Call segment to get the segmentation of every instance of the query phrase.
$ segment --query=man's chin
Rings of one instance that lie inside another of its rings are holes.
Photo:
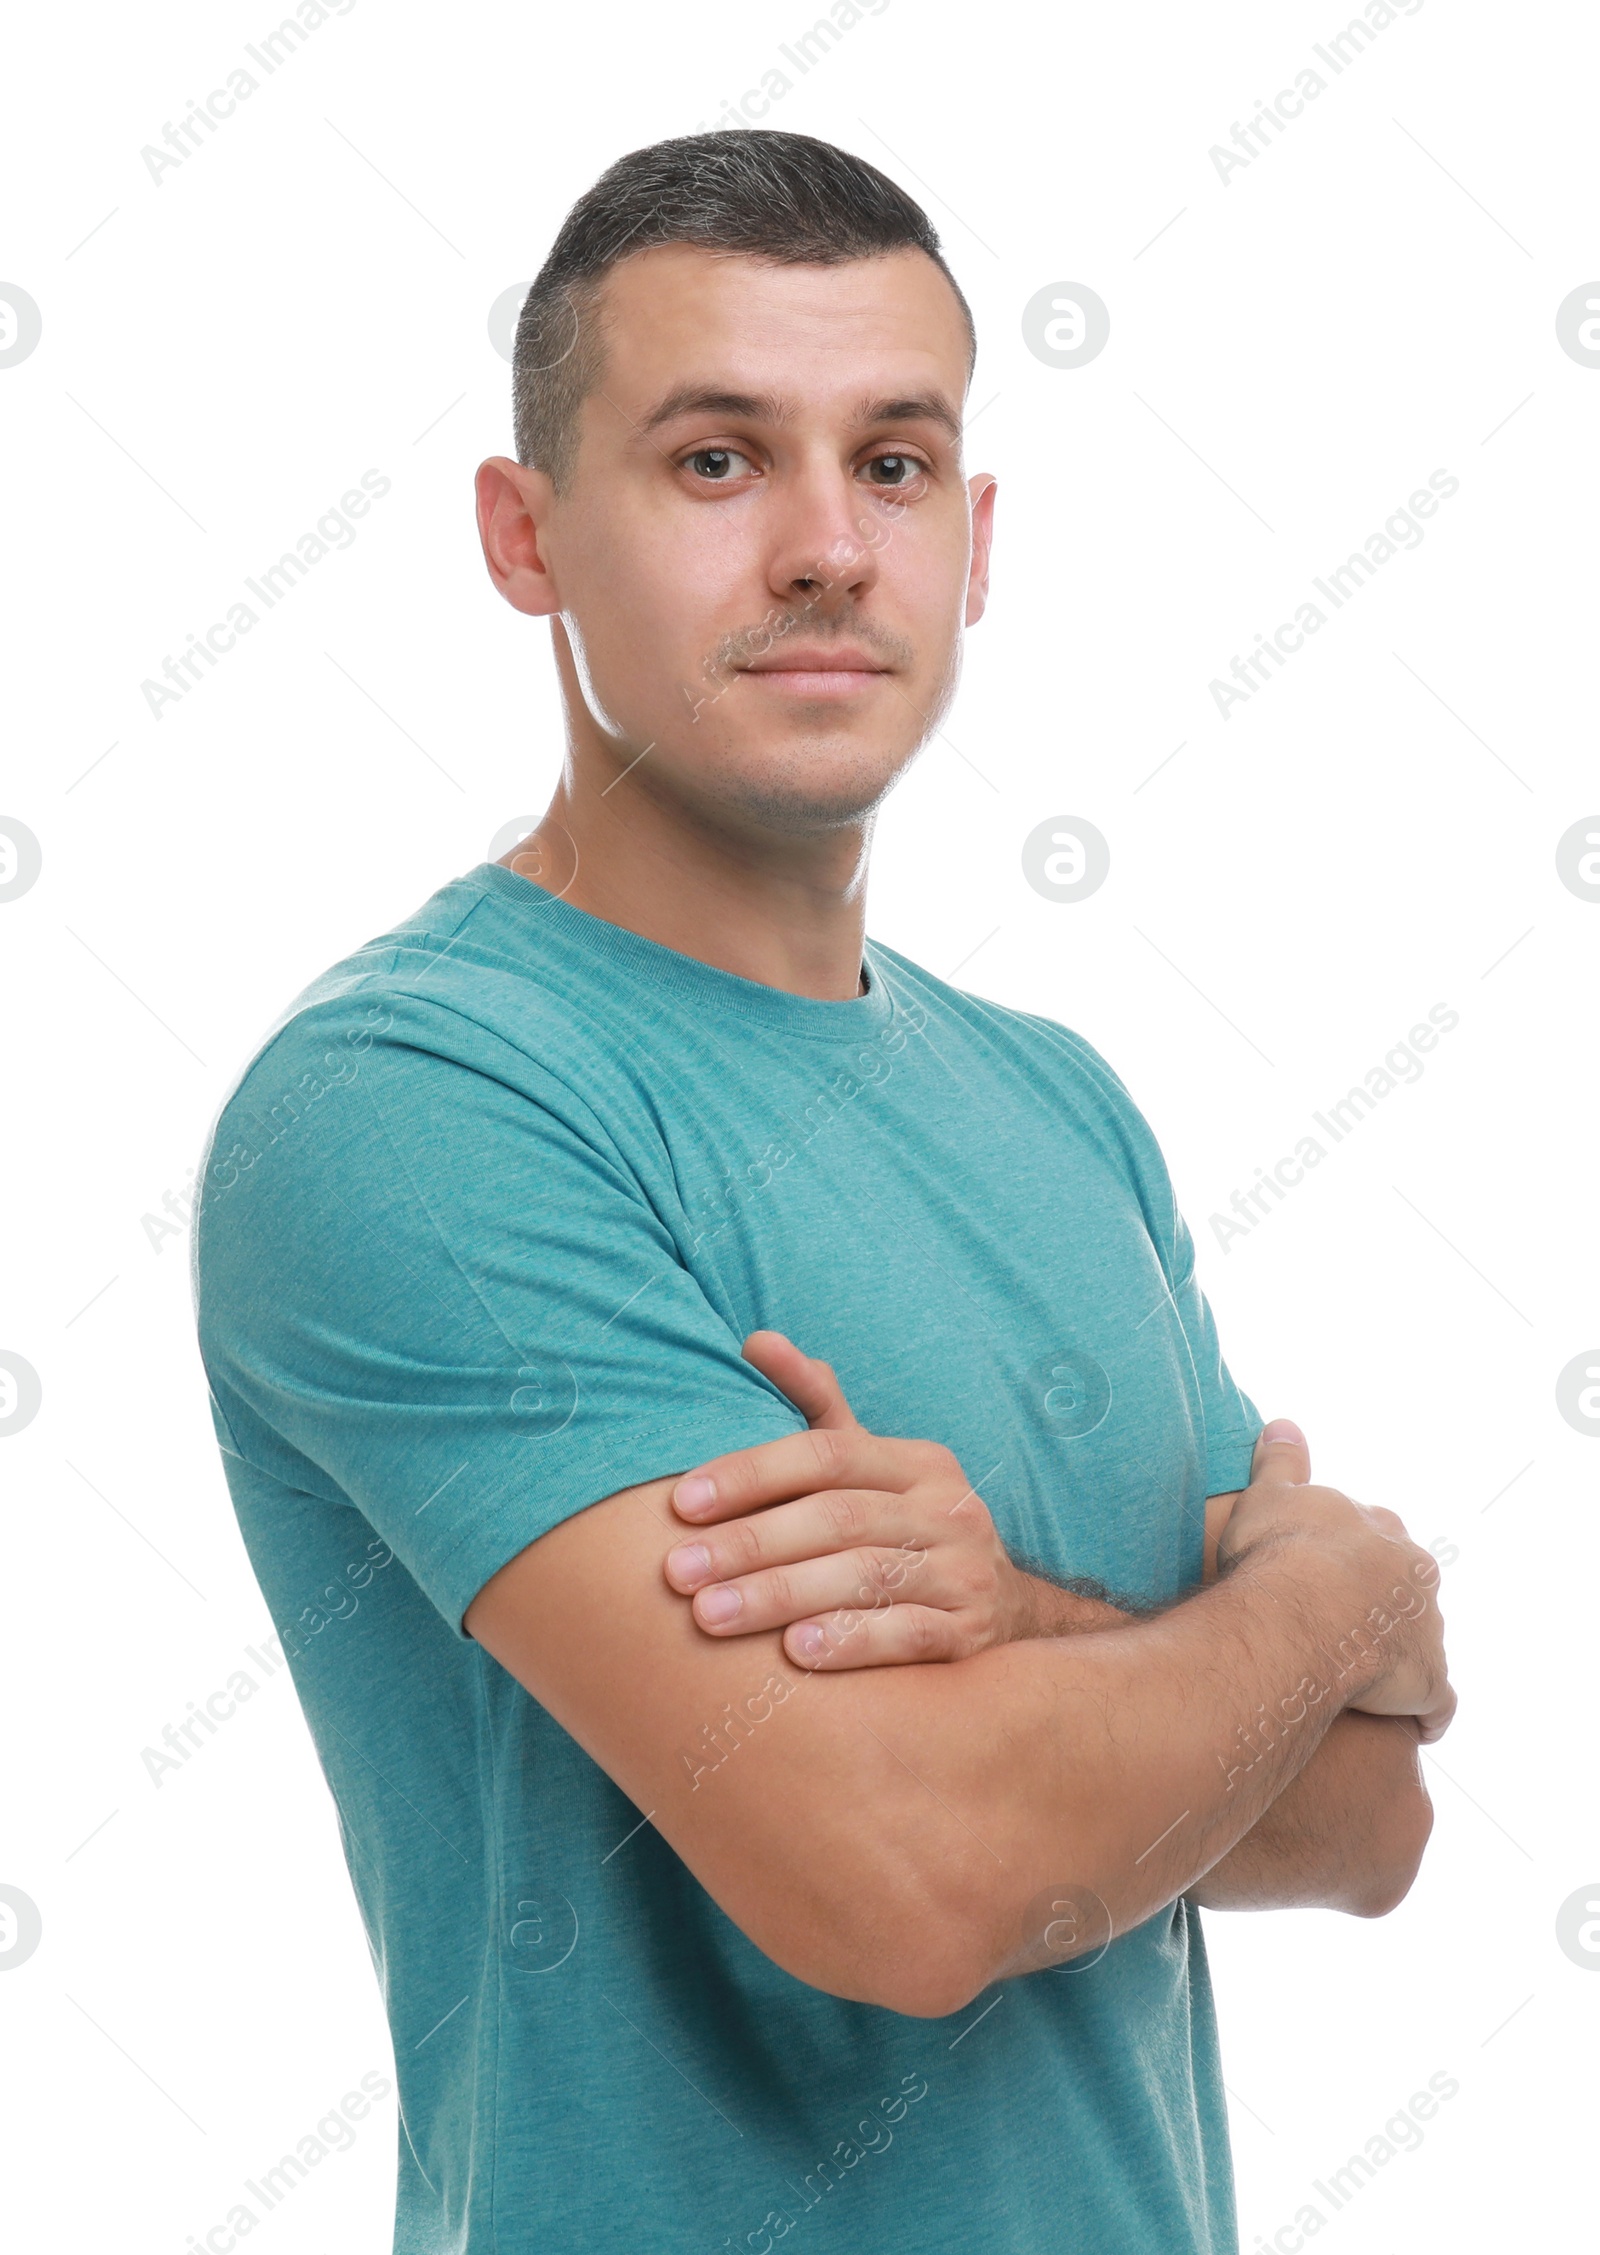
[[[862,828],[892,786],[868,800],[809,800],[749,794],[726,804],[749,825],[770,832],[794,836],[815,835]]]
[[[861,826],[890,793],[916,755],[912,751],[890,766],[880,752],[841,765],[837,753],[812,764],[790,755],[765,767],[737,766],[702,778],[702,787],[729,815],[764,829],[791,834],[825,832]]]

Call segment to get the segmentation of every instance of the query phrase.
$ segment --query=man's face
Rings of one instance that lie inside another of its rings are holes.
[[[856,821],[881,799],[937,723],[956,684],[961,630],[983,610],[992,481],[962,478],[959,426],[967,372],[967,330],[952,289],[932,261],[915,250],[834,266],[785,266],[673,244],[638,253],[611,271],[604,288],[605,360],[598,390],[584,400],[575,473],[545,515],[539,538],[590,716],[641,785],[741,827],[815,830]]]

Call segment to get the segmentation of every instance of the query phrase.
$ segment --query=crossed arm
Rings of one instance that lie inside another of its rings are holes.
[[[747,1601],[743,1620],[753,1626],[795,1625],[785,1642],[801,1664],[855,1666],[958,1656],[1014,1637],[1059,1637],[1131,1626],[1139,1616],[1027,1572],[990,1591],[984,1576],[1000,1584],[1005,1568],[981,1504],[969,1496],[953,1513],[937,1512],[926,1529],[900,1528],[905,1570],[890,1569],[873,1591],[859,1582],[860,1527],[836,1553],[857,1579],[855,1614],[821,1611],[818,1594],[839,1587],[839,1578],[795,1567],[797,1537],[786,1542],[746,1513],[770,1507],[758,1491],[733,1496],[743,1525],[719,1525],[712,1571],[676,1571],[669,1557],[667,1575],[684,1594],[703,1592],[696,1607],[702,1627],[741,1630],[741,1622],[713,1624],[706,1619],[709,1590],[733,1585]],[[1433,1822],[1412,1718],[1347,1711],[1338,1715],[1305,1767],[1292,1777],[1247,1834],[1184,1893],[1203,1908],[1242,1910],[1322,1906],[1365,1917],[1385,1915],[1402,1900],[1415,1877]],[[814,1429],[859,1429],[829,1366],[804,1357],[782,1334],[757,1333],[745,1344],[747,1357],[795,1400]],[[1242,1491],[1214,1495],[1206,1502],[1203,1579],[1215,1581],[1218,1539]],[[894,1596],[918,1600],[900,1619],[922,1620],[929,1642],[913,1644],[884,1613]],[[930,1540],[971,1555],[939,1560],[935,1576],[925,1572]],[[951,1600],[941,1620],[927,1622],[931,1581]],[[1309,1454],[1294,1471],[1309,1479]]]
[[[828,1991],[930,2016],[960,2009],[992,1980],[1061,1960],[1041,1939],[1036,1909],[1067,1881],[1121,1934],[1182,1894],[1213,1908],[1324,1904],[1370,1917],[1393,1907],[1412,1882],[1431,1819],[1408,1715],[1424,1701],[1380,1662],[1341,1666],[1333,1642],[1392,1576],[1394,1627],[1424,1613],[1423,1559],[1399,1532],[1363,1530],[1364,1565],[1337,1548],[1309,1564],[1302,1542],[1261,1544],[1164,1614],[1137,1617],[1018,1571],[948,1451],[862,1433],[827,1370],[770,1333],[745,1351],[802,1408],[812,1431],[716,1462],[714,1494],[692,1475],[624,1492],[550,1530],[491,1579],[464,1623],[638,1803],[734,1922],[785,1969]],[[1298,1679],[1306,1689],[1293,1727],[1236,1746],[1242,1727]],[[1208,1560],[1233,1498],[1214,1498],[1208,1514]],[[817,1476],[830,1465],[849,1466],[848,1490]],[[864,1560],[875,1603],[858,1610]]]
[[[1329,1908],[1364,1917],[1381,1916],[1396,1907],[1410,1889],[1431,1829],[1433,1813],[1420,1767],[1417,1733],[1410,1717],[1372,1715],[1348,1709],[1335,1719],[1306,1766],[1295,1775],[1242,1839],[1185,1892],[1188,1900],[1212,1910]],[[1130,1624],[1135,1616],[1034,1579],[1037,1627],[1031,1633],[1060,1635]],[[1206,1581],[1213,1580],[1217,1535],[1242,1490],[1207,1500]]]

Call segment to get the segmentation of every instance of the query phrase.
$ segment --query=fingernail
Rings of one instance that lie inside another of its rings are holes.
[[[704,1475],[693,1475],[680,1480],[674,1489],[674,1505],[682,1512],[691,1514],[712,1504],[717,1496],[714,1480]]]
[[[711,1569],[710,1553],[704,1546],[696,1544],[677,1547],[668,1554],[667,1565],[670,1576],[678,1582],[696,1584],[705,1579]]]
[[[1263,1428],[1261,1438],[1267,1442],[1286,1441],[1297,1441],[1301,1438],[1298,1429],[1292,1420],[1279,1418],[1272,1421]]]
[[[821,1657],[826,1642],[821,1628],[813,1624],[802,1627],[797,1631],[795,1640],[806,1659],[813,1660]]]
[[[742,1597],[736,1589],[723,1585],[704,1592],[697,1601],[701,1620],[711,1624],[720,1624],[731,1620],[742,1608]]]

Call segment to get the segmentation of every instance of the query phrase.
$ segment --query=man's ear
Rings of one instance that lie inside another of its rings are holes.
[[[493,457],[480,464],[475,480],[478,529],[489,574],[499,593],[515,608],[529,616],[546,616],[560,611],[561,602],[544,548],[555,494],[548,474],[504,457]]]
[[[990,473],[978,473],[969,480],[968,490],[971,498],[972,550],[964,623],[970,626],[982,618],[988,599],[990,554],[992,542],[996,481]]]

